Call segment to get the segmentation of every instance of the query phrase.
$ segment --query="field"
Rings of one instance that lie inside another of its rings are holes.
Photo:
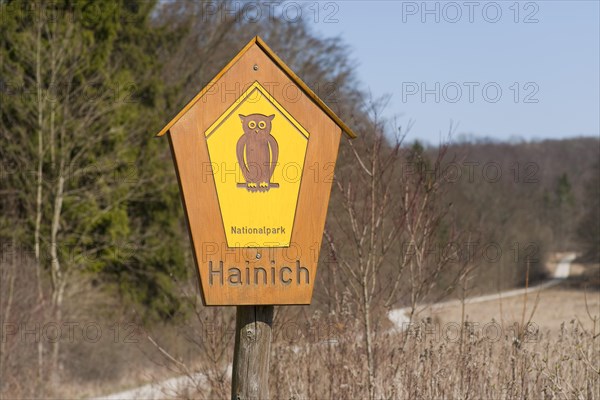
[[[582,283],[591,283],[594,277],[600,277],[600,270],[597,264],[585,265],[574,263],[571,267],[570,278],[559,284],[546,289],[538,290],[533,289],[526,294],[504,298],[499,301],[491,301],[476,303],[455,304],[422,310],[421,316],[429,317],[442,324],[465,320],[483,326],[493,320],[504,325],[514,323],[519,324],[530,322],[540,332],[555,337],[560,332],[562,324],[573,321],[582,329],[589,331],[594,329],[593,321],[590,316],[598,317],[600,309],[600,294],[597,288]],[[556,266],[555,260],[551,260],[548,264],[551,273]],[[597,331],[600,326],[596,326]]]

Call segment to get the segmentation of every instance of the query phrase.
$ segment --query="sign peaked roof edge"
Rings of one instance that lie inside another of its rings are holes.
[[[356,134],[310,89],[267,45],[259,36],[255,36],[206,86],[189,102],[183,108],[156,136],[163,136],[208,90],[216,82],[254,45],[256,45],[263,50],[268,57],[297,85],[301,88],[318,107],[324,112],[351,138],[355,138]]]

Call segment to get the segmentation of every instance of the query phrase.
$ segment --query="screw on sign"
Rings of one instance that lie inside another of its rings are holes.
[[[203,303],[207,306],[237,306],[235,351],[233,368],[232,399],[268,398],[268,368],[274,305],[310,305],[317,268],[317,264],[332,183],[330,179],[314,179],[327,176],[335,164],[342,131],[352,139],[354,134],[316,95],[259,37],[254,37],[157,135],[168,135],[188,223],[200,284]],[[286,94],[291,86],[301,95],[291,99]],[[240,88],[232,97],[231,87]]]

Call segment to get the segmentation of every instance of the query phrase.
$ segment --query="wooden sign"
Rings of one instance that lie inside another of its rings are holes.
[[[205,305],[257,305],[310,304],[315,281],[318,260],[340,137],[342,131],[354,138],[352,131],[258,38],[250,41],[218,75],[187,104],[184,108],[158,135],[168,134],[187,218]]]

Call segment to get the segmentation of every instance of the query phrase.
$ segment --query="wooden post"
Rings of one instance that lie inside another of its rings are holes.
[[[232,380],[232,400],[256,400],[269,399],[269,389],[268,384],[270,351],[272,334],[272,325],[274,306],[237,306],[236,315],[236,328]]]

